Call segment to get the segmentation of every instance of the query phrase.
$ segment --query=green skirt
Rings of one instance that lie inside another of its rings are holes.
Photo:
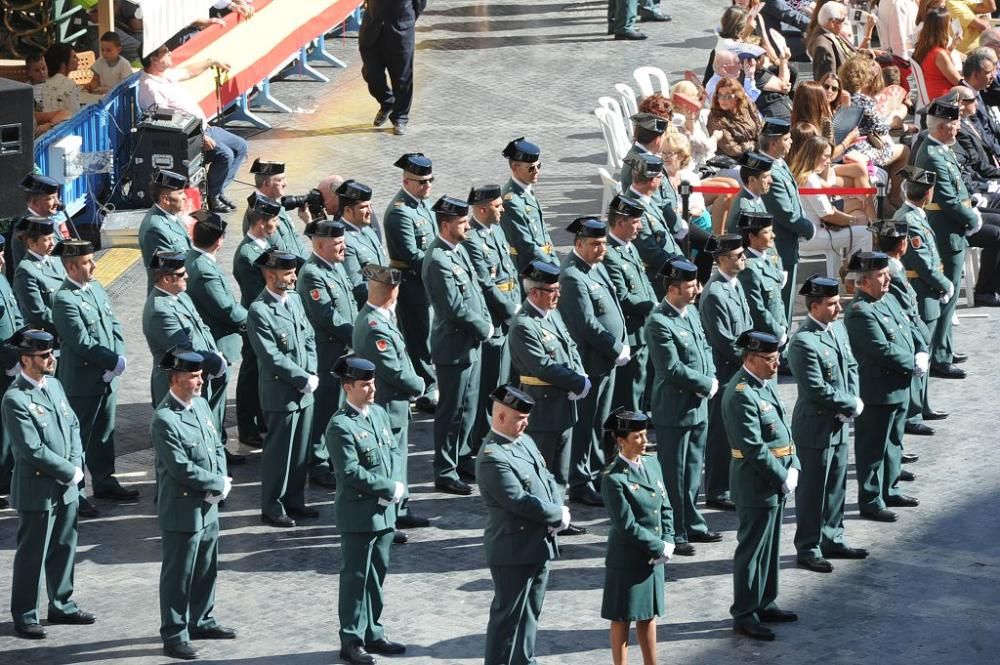
[[[601,617],[607,620],[625,622],[651,619],[664,613],[664,565],[653,566],[645,564],[628,568],[606,567],[606,571],[601,613]]]

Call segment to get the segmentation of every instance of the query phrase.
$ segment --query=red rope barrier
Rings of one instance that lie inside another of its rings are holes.
[[[864,196],[877,194],[876,188],[858,188],[835,187],[831,188],[798,188],[799,195],[827,195],[850,196]],[[705,194],[738,194],[742,189],[737,187],[713,186],[706,186],[698,185],[691,188],[691,192],[697,192]]]

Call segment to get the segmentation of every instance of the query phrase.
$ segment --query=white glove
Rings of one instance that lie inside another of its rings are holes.
[[[966,231],[965,236],[968,237],[975,234],[982,228],[983,224],[983,220],[980,212],[978,208],[973,208],[977,218],[976,224],[970,229]]]
[[[14,367],[5,371],[5,374],[10,377],[15,377],[22,370],[21,365],[18,361]]]
[[[119,355],[116,366],[112,371],[115,376],[121,376],[124,372],[126,368],[127,362],[125,356]]]
[[[572,392],[568,393],[568,398],[572,401],[576,401],[584,398],[589,392],[592,386],[591,379],[590,381],[589,377],[584,376],[585,380],[585,385],[583,390],[578,394]]]
[[[988,193],[1000,193],[1000,181],[992,180],[988,182]]]
[[[389,506],[393,504],[399,503],[405,491],[405,486],[400,482],[396,481],[395,483],[393,497],[388,500],[381,498],[377,500],[378,505],[385,507]]]
[[[980,193],[976,192],[971,194],[970,199],[973,207],[978,208],[982,207],[986,202],[985,197]]]
[[[664,542],[664,548],[660,556],[657,558],[648,560],[650,565],[661,565],[667,563],[672,557],[675,547],[674,543],[668,543]]]
[[[523,306],[519,303],[518,303],[515,308],[514,316],[515,316],[521,311],[522,307]]]
[[[491,324],[490,323],[489,333],[488,331],[487,339],[492,338],[495,332],[495,327]]]
[[[680,217],[678,220],[678,228],[676,233],[674,233],[674,237],[679,241],[684,239],[688,235],[690,227],[688,222]]]
[[[318,386],[319,381],[318,377],[314,375],[310,375],[307,380],[306,386],[300,391],[304,394],[310,394],[314,392]]]
[[[220,503],[224,497],[221,495],[212,494],[211,492],[207,492],[204,498],[205,502],[212,505]]]
[[[631,358],[631,349],[628,344],[624,344],[622,350],[619,355],[615,361],[615,365],[619,367],[623,366],[629,362]]]
[[[228,496],[231,491],[233,486],[232,482],[232,478],[228,476],[224,478],[224,486],[221,497],[224,501]]]
[[[785,346],[788,340],[787,332],[783,332],[781,337],[779,341],[779,348]]]
[[[214,353],[218,357],[221,364],[219,369],[217,373],[209,375],[213,379],[221,377],[225,375],[228,368],[228,363],[222,355],[218,353]]]
[[[842,414],[835,414],[835,418],[841,422],[846,424],[851,422],[854,418],[854,416],[849,416]]]
[[[914,355],[914,363],[915,365],[914,372],[919,378],[928,372],[929,366],[929,354],[925,352],[920,352]]]
[[[713,378],[711,387],[707,398],[712,398],[718,392],[719,386],[719,382],[717,378]]]
[[[786,284],[788,279],[788,274],[789,274],[787,270],[783,270],[782,272],[783,276],[781,286],[783,289]]]
[[[782,486],[782,489],[785,494],[790,494],[795,491],[798,482],[799,470],[794,468],[789,468],[787,471],[787,476],[785,481]]]
[[[560,532],[564,530],[569,526],[571,518],[570,515],[570,509],[565,505],[561,507],[562,514],[559,526],[550,526],[548,530],[549,536]]]
[[[856,401],[855,410],[852,418],[861,415],[864,409],[864,403],[860,397],[856,397]]]
[[[103,372],[102,377],[103,382],[110,383],[116,376],[114,370],[107,370]]]
[[[946,293],[939,297],[941,304],[947,304],[954,295],[955,288],[953,283],[949,282],[948,287]]]
[[[79,467],[75,467],[73,476],[71,480],[66,486],[78,485],[84,478],[84,474],[83,470]]]

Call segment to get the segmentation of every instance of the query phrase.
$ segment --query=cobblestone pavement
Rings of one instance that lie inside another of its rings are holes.
[[[299,111],[294,116],[268,115],[276,129],[252,136],[251,155],[287,161],[293,193],[304,192],[331,171],[372,184],[380,211],[398,188],[399,172],[390,165],[403,152],[420,150],[436,160],[435,192],[464,196],[471,184],[505,179],[501,148],[510,139],[524,134],[542,146],[545,167],[538,190],[551,225],[561,229],[576,215],[599,212],[597,169],[604,161],[603,142],[590,109],[638,64],[658,64],[675,80],[684,70],[702,67],[724,2],[666,2],[674,23],[650,26],[651,39],[642,43],[612,42],[605,37],[604,2],[509,2],[498,4],[437,0],[419,21],[415,104],[409,133],[403,138],[370,127],[377,106],[366,96],[354,39],[334,40],[329,50],[350,63],[348,69],[330,72],[332,83],[280,82],[274,94]],[[872,549],[870,560],[838,562],[832,575],[817,575],[794,567],[793,511],[788,510],[783,534],[781,604],[802,616],[798,624],[778,626],[779,641],[760,645],[732,636],[728,614],[735,516],[708,510],[710,525],[726,534],[722,543],[698,546],[698,556],[667,565],[667,615],[659,620],[660,661],[702,665],[751,664],[996,664],[1000,550],[997,505],[1000,483],[991,463],[999,424],[989,405],[1000,387],[997,318],[979,308],[957,330],[959,348],[971,352],[968,380],[931,382],[934,407],[952,412],[933,438],[907,440],[907,448],[922,455],[912,492],[923,502],[918,509],[904,509],[898,524],[883,525],[857,520],[852,473],[847,532],[852,544]],[[150,360],[141,334],[142,274],[135,267],[112,286],[115,307],[128,335],[130,365],[123,382],[117,434],[123,480],[144,491],[138,506],[117,506],[100,501],[101,518],[81,522],[75,598],[99,619],[94,627],[51,626],[47,640],[35,644],[13,637],[9,616],[0,619],[0,664],[163,663],[158,636],[157,588],[159,551],[148,444]],[[332,493],[309,490],[322,516],[295,530],[278,531],[259,525],[259,461],[253,454],[248,465],[234,468],[235,488],[223,516],[217,617],[240,630],[239,640],[204,644],[202,651],[207,662],[310,665],[338,662],[336,603],[340,537],[333,523]],[[409,545],[394,547],[387,588],[386,624],[390,638],[408,644],[407,656],[379,660],[411,664],[481,662],[491,585],[480,541],[484,512],[478,499],[438,495],[431,484],[431,422],[419,417],[412,428],[410,464],[415,511],[432,519],[432,527],[411,532]],[[591,528],[589,536],[564,540],[563,557],[555,563],[537,644],[541,663],[587,665],[610,662],[606,623],[599,616],[607,523],[600,509],[574,508],[574,520]],[[16,515],[0,511],[0,603],[9,599]],[[794,402],[794,386],[780,388],[787,407]],[[237,184],[230,198],[243,199],[251,187]],[[239,233],[227,237],[226,268]]]

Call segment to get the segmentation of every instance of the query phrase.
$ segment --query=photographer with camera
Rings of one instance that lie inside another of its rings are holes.
[[[307,195],[293,196],[285,196],[287,185],[285,174],[285,163],[279,162],[263,161],[258,158],[253,161],[250,171],[253,175],[257,193],[281,203],[281,210],[278,216],[277,230],[269,240],[271,246],[281,251],[287,252],[304,259],[308,256],[307,249],[297,233],[288,213],[289,210],[297,210],[298,217],[306,225],[313,219],[314,211],[321,212],[323,204],[323,198],[319,190],[313,189]],[[250,217],[245,212],[241,229],[245,235],[250,226]]]

